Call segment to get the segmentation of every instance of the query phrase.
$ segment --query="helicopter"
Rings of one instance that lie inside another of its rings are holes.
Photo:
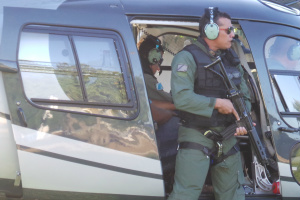
[[[172,188],[176,155],[161,155],[158,148],[154,122],[152,116],[137,46],[140,40],[150,35],[160,38],[165,51],[163,55],[162,72],[158,79],[163,85],[165,91],[170,91],[171,64],[173,57],[187,45],[193,43],[199,35],[199,20],[206,7],[217,7],[231,16],[237,43],[233,47],[250,78],[249,83],[252,93],[252,107],[251,114],[268,157],[275,161],[266,167],[262,166],[256,156],[248,136],[238,136],[243,163],[245,183],[244,187],[246,199],[270,199],[295,200],[300,198],[300,10],[266,0],[239,1],[227,0],[150,1],[128,0],[1,0],[0,6],[0,199],[65,199],[98,199],[147,200],[166,199]],[[214,199],[212,183],[208,179],[199,199]],[[286,63],[279,66],[273,61],[282,57],[286,58]],[[270,177],[264,176],[267,169],[270,173]]]

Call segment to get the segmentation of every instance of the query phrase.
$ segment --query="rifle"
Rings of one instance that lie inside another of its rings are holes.
[[[254,125],[250,114],[247,108],[241,93],[236,88],[230,80],[220,57],[218,56],[216,60],[210,64],[209,64],[203,67],[207,69],[217,64],[220,64],[220,69],[222,76],[222,78],[228,91],[227,93],[228,97],[232,102],[236,110],[240,117],[240,120],[236,122],[237,127],[245,127],[248,133],[250,140],[251,145],[254,150],[254,151],[258,158],[258,161],[264,166],[267,176],[270,177],[270,174],[267,168],[267,165],[269,165],[269,161],[266,155],[265,149],[259,137],[256,129]]]

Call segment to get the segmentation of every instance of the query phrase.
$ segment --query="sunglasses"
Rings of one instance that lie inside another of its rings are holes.
[[[228,35],[233,31],[234,31],[234,27],[230,26],[232,27],[230,27],[226,29],[218,29],[221,30],[225,30]]]

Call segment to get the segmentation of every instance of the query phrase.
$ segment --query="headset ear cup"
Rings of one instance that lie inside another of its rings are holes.
[[[207,23],[204,29],[205,34],[207,38],[211,40],[215,40],[218,37],[219,33],[219,26],[215,23],[209,23],[208,25]]]
[[[298,45],[292,45],[288,50],[287,55],[288,59],[293,61],[295,60],[299,60],[300,58],[300,46]]]
[[[148,60],[150,64],[156,64],[160,61],[162,57],[161,53],[158,49],[154,48],[150,50],[148,56]]]

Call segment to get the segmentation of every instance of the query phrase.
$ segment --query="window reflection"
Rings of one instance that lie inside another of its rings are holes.
[[[267,42],[265,48],[265,52],[267,64],[268,68],[272,70],[291,70],[300,71],[300,42],[294,39],[286,37],[279,36],[271,38]]]
[[[80,31],[73,32],[73,29],[62,31],[54,29],[52,33],[47,32],[48,28],[39,30],[29,27],[22,32],[20,41],[18,62],[26,96],[34,103],[46,108],[64,110],[123,118],[132,118],[137,112],[133,83],[129,66],[124,65],[125,60],[122,45],[116,34],[110,31],[92,31],[88,36],[85,31],[82,36]]]
[[[298,183],[299,185],[300,183],[300,143],[298,143],[292,148],[291,153],[290,161],[291,169],[292,173],[295,179]]]
[[[63,100],[69,100],[82,101],[83,99],[82,93],[80,87],[79,79],[74,59],[69,40],[67,36],[59,35],[35,33],[28,33],[24,32],[21,36],[19,55],[19,65],[23,81],[25,92],[28,98]],[[69,88],[73,86],[76,86],[71,90]]]
[[[268,69],[269,69],[272,79],[272,84],[276,103],[278,108],[280,112],[300,112],[300,84],[299,80],[300,74],[300,41],[291,38],[280,36],[276,36],[268,40],[265,46],[265,55]]]
[[[113,39],[107,38],[84,37],[78,36],[74,36],[74,41],[78,55],[84,82],[85,88],[86,88],[87,98],[89,102],[94,102],[113,103],[124,104],[128,102],[127,97],[125,85],[121,69]]]
[[[283,97],[282,101],[283,101],[284,105],[286,105],[286,111],[289,112],[300,112],[300,83],[299,76],[279,75],[274,75],[276,81],[279,88],[278,88]]]

